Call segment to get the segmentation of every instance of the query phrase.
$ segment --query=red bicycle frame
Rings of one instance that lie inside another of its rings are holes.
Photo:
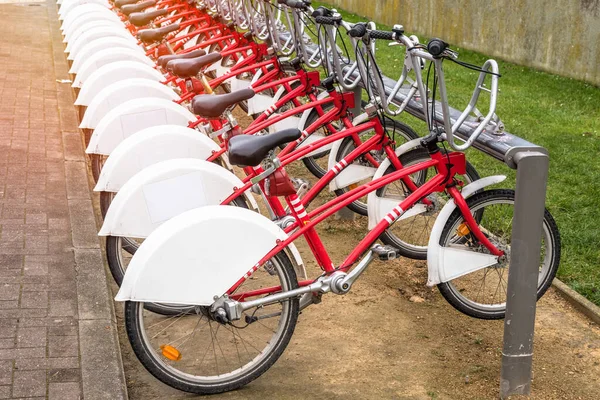
[[[392,225],[402,214],[430,194],[445,191],[453,198],[465,218],[465,222],[470,230],[475,236],[493,255],[500,256],[505,254],[493,245],[479,228],[468,207],[465,200],[455,186],[455,175],[465,173],[466,167],[466,161],[463,153],[455,152],[444,154],[438,152],[431,154],[430,160],[396,171],[356,188],[308,213],[295,194],[284,197],[296,221],[295,228],[299,228],[285,240],[281,241],[269,252],[243,277],[226,292],[232,299],[240,301],[247,298],[281,291],[281,287],[264,288],[243,293],[233,294],[238,287],[260,266],[283,250],[301,236],[305,238],[318,264],[326,276],[338,271],[347,272],[356,262],[361,255],[366,252],[382,233]],[[436,168],[437,174],[421,186],[417,188],[382,219],[359,243],[338,267],[334,266],[315,228],[316,225],[356,200],[395,181],[407,179],[409,175],[431,168]],[[314,283],[316,279],[298,282],[300,287]]]

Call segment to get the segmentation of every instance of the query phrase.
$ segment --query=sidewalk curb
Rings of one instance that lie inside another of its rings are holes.
[[[109,285],[112,279],[108,274],[103,255],[102,242],[97,235],[98,229],[97,199],[92,192],[93,184],[86,156],[83,135],[80,130],[71,87],[57,82],[58,105],[64,152],[64,164],[67,188],[67,198],[76,271],[79,347],[82,392],[85,399],[126,400],[128,396],[119,340],[117,323],[112,293]],[[68,77],[68,66],[60,33],[56,2],[52,0],[46,1],[54,62],[54,69],[57,79]]]
[[[587,317],[593,322],[600,325],[600,308],[572,289],[557,278],[555,278],[552,285],[560,295],[579,311]]]

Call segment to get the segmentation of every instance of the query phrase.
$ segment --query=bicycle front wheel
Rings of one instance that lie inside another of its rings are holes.
[[[482,319],[499,319],[504,318],[506,306],[506,294],[510,255],[514,205],[514,190],[496,189],[478,193],[467,199],[467,203],[472,213],[478,213],[477,221],[481,230],[495,247],[505,252],[505,259],[494,265],[468,274],[444,283],[438,284],[438,288],[446,300],[456,309],[469,316]],[[558,228],[551,214],[545,209],[543,224],[537,295],[538,300],[546,292],[555,276],[560,262],[561,243]],[[469,231],[460,210],[456,209],[451,215],[445,225],[440,240],[441,246],[476,252],[490,253]]]
[[[257,378],[273,365],[287,346],[295,328],[299,309],[299,298],[292,298],[245,311],[240,320],[224,324],[217,322],[212,316],[208,307],[196,306],[193,312],[168,317],[150,312],[144,307],[144,303],[128,301],[125,305],[125,324],[129,340],[138,359],[151,374],[164,383],[179,390],[199,394],[213,394],[233,390],[245,385]],[[268,287],[281,287],[282,292],[298,288],[295,272],[289,259],[283,251],[259,268],[232,296]]]

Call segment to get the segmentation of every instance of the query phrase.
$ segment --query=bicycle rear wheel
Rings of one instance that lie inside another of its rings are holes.
[[[505,252],[506,257],[497,264],[490,266],[438,285],[440,292],[451,305],[461,312],[472,317],[483,319],[504,319],[506,304],[506,292],[510,258],[511,241],[514,206],[514,190],[496,189],[478,193],[467,199],[467,203],[472,213],[479,213],[478,223],[481,230],[496,247]],[[545,209],[543,223],[537,297],[541,298],[551,284],[556,274],[560,261],[561,246],[558,228],[551,214]],[[440,240],[440,246],[488,254],[489,252],[469,231],[460,210],[456,209],[451,215],[445,225]]]
[[[245,385],[257,378],[272,366],[284,351],[295,329],[299,307],[298,297],[245,311],[241,320],[223,324],[215,321],[208,307],[196,306],[194,312],[166,317],[152,313],[144,308],[144,303],[125,302],[125,325],[129,340],[138,359],[151,374],[164,383],[179,390],[199,394],[213,394],[233,390]],[[259,269],[237,289],[234,295],[262,288],[281,286],[283,292],[298,288],[294,270],[289,259],[284,252],[280,252]]]

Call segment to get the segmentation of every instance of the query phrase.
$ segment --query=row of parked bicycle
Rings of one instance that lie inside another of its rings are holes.
[[[115,300],[125,302],[125,325],[133,350],[146,369],[162,382],[184,391],[205,394],[234,390],[257,378],[275,362],[290,341],[300,310],[319,302],[324,293],[346,294],[373,259],[387,260],[403,256],[427,261],[430,286],[436,285],[451,306],[472,317],[490,319],[504,317],[514,194],[513,190],[484,188],[504,181],[505,176],[480,177],[461,151],[471,146],[481,132],[499,126],[495,110],[499,73],[493,59],[478,68],[479,78],[469,106],[462,112],[450,112],[443,72],[443,60],[458,58],[443,40],[433,39],[425,45],[398,25],[391,31],[380,31],[371,23],[347,23],[336,11],[323,7],[313,8],[308,0],[207,0],[198,2],[178,0],[61,0],[59,12],[80,118],[104,219],[99,235],[106,236],[106,252],[111,272],[120,289]],[[334,264],[314,227],[345,207],[368,218],[368,232],[339,266]],[[560,260],[560,236],[551,214],[545,211],[538,297],[542,296],[553,280]],[[391,90],[377,64],[375,41],[394,43],[403,59],[397,83]],[[303,237],[322,272],[318,277],[307,276],[302,257],[293,242]],[[418,110],[429,129],[423,135],[393,118],[409,109]],[[305,179],[289,176],[285,167],[300,160],[318,181],[311,187]],[[490,92],[490,108],[485,116],[474,107],[482,91]],[[232,111],[236,106],[248,113],[250,122],[241,127]],[[465,125],[471,129],[470,138],[459,145],[454,133]],[[337,196],[308,207],[326,188]]]

